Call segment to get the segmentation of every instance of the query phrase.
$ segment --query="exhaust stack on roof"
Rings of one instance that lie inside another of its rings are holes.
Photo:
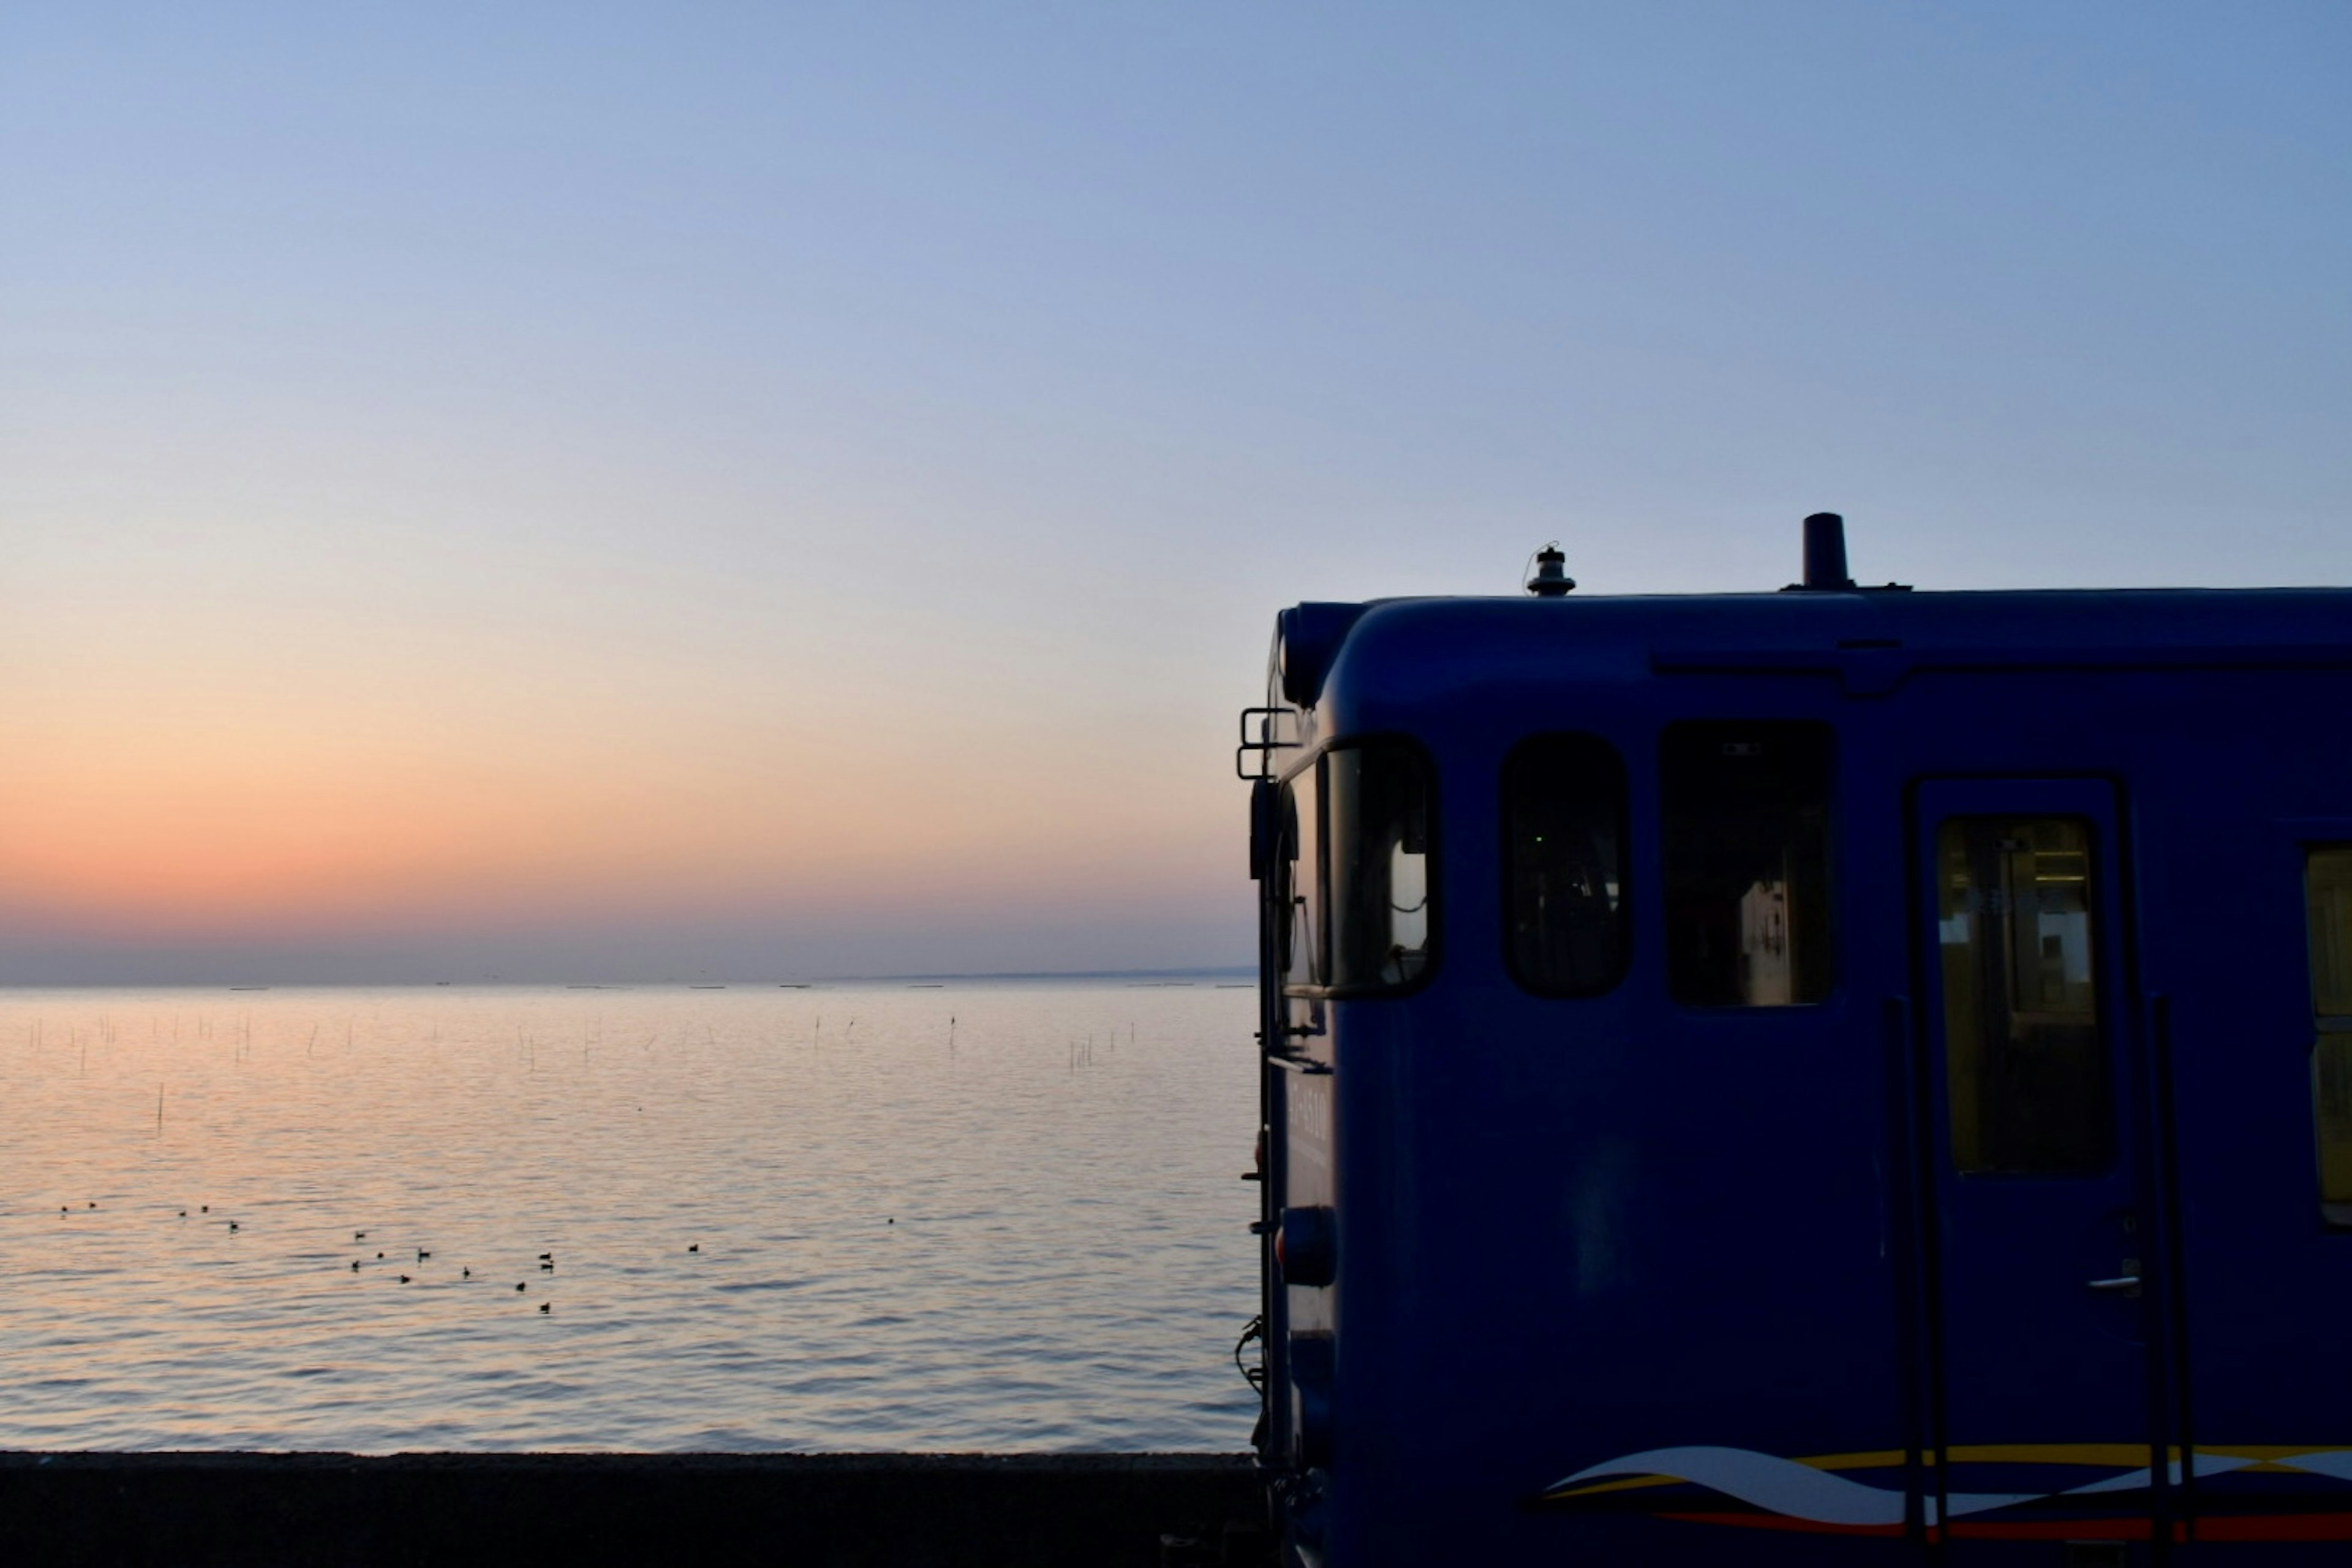
[[[1803,528],[1803,574],[1801,584],[1805,590],[1822,591],[1852,590],[1856,586],[1848,572],[1842,515],[1832,512],[1819,512],[1805,517]]]

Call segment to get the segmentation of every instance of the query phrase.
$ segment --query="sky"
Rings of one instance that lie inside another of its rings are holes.
[[[2352,582],[2352,11],[2336,4],[1240,5],[89,5],[0,7],[0,983],[775,977],[1246,963],[1254,939],[1233,716],[1259,692],[1273,612],[1300,599],[1516,591],[1530,550],[1558,538],[1586,593],[1753,590],[1790,580],[1804,512],[1845,512],[1857,575],[1949,587]]]

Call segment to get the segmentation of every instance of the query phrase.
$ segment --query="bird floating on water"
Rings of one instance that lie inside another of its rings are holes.
[[[234,1232],[237,1231],[239,1227],[238,1222],[233,1221],[227,1222],[227,1227],[229,1231]]]
[[[518,1282],[515,1287],[518,1292],[525,1291],[527,1285],[523,1282]]]
[[[411,1282],[411,1277],[405,1274],[402,1274],[398,1276],[398,1282],[404,1284]]]
[[[690,1253],[698,1253],[699,1249],[698,1243],[694,1244],[690,1244],[687,1250]]]
[[[417,1259],[420,1263],[430,1258],[432,1255],[429,1250],[418,1249],[417,1254]]]
[[[543,1314],[547,1314],[551,1312],[551,1302],[544,1302],[541,1304],[539,1310]]]
[[[360,1260],[353,1260],[351,1265],[352,1271],[360,1271],[362,1268],[362,1264]]]

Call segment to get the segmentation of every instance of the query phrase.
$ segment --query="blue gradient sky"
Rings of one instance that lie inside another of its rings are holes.
[[[1192,965],[1244,960],[1250,926],[1230,716],[1256,689],[1272,610],[1302,597],[1511,590],[1530,548],[1557,536],[1590,592],[1764,588],[1789,580],[1803,511],[1847,512],[1858,573],[1936,586],[2347,582],[2352,478],[2352,12],[2336,5],[740,7],[8,7],[0,32],[0,980],[768,974]]]

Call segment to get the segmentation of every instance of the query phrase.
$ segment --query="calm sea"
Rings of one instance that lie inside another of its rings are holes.
[[[65,990],[0,992],[0,1447],[426,1449],[1235,1449],[1245,1445],[1255,1405],[1230,1352],[1255,1303],[1250,1160],[1255,1118],[1249,991],[1202,984],[996,983],[809,988]]]

